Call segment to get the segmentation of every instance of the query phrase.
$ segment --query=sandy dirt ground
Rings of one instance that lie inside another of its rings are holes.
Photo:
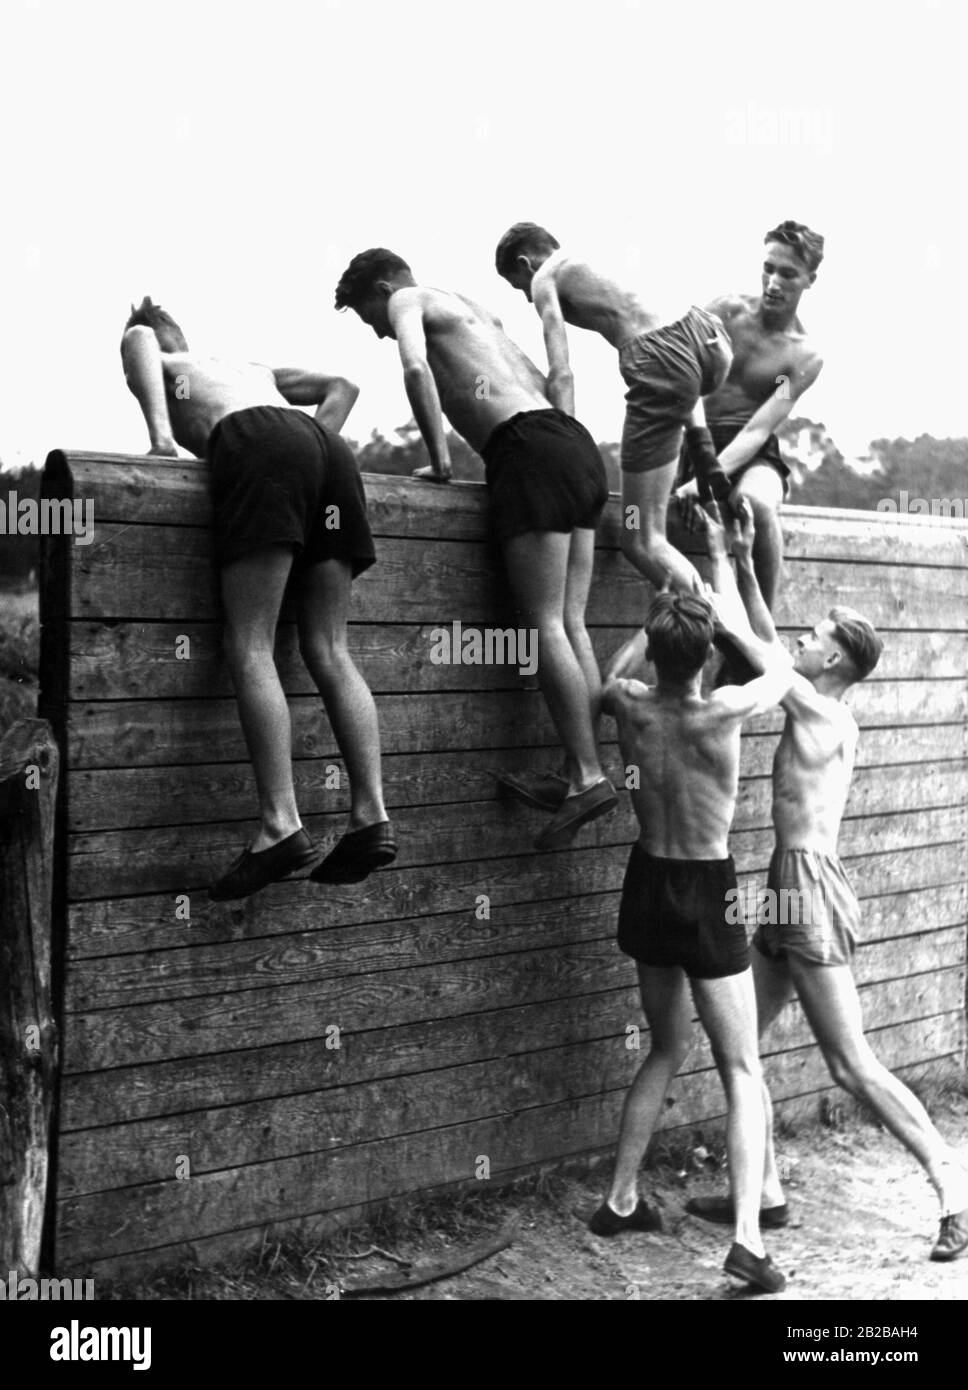
[[[968,1295],[968,1255],[945,1265],[927,1259],[939,1229],[936,1197],[915,1161],[882,1129],[857,1114],[850,1102],[826,1107],[827,1123],[779,1124],[776,1143],[792,1213],[788,1227],[766,1233],[767,1248],[789,1281],[779,1295],[753,1294],[722,1271],[732,1232],[685,1214],[687,1197],[726,1190],[722,1143],[670,1139],[642,1175],[642,1191],[663,1211],[664,1232],[603,1239],[590,1234],[585,1222],[606,1191],[611,1160],[602,1160],[569,1175],[556,1172],[531,1177],[512,1186],[419,1200],[386,1212],[370,1226],[344,1230],[311,1246],[265,1240],[261,1252],[227,1267],[188,1268],[141,1283],[98,1284],[99,1299],[323,1302],[340,1298],[404,1301],[721,1301],[793,1302],[928,1301],[945,1304],[944,1321]],[[939,1129],[968,1163],[968,1081],[956,1074],[952,1083],[924,1098]],[[409,1279],[457,1263],[511,1226],[512,1244],[461,1272],[414,1287],[380,1288],[389,1279]]]
[[[391,1252],[419,1263],[459,1253],[516,1213],[519,1223],[513,1245],[456,1277],[384,1297],[427,1300],[525,1299],[530,1300],[730,1300],[750,1298],[749,1290],[722,1273],[731,1232],[687,1215],[682,1208],[688,1196],[725,1190],[721,1156],[712,1154],[702,1170],[686,1176],[665,1164],[644,1174],[643,1190],[663,1211],[665,1232],[603,1239],[590,1234],[583,1222],[603,1196],[610,1168],[604,1163],[582,1178],[555,1179],[546,1192],[533,1192],[505,1205],[477,1229],[461,1231],[459,1238],[430,1232],[418,1242],[403,1242]],[[917,1163],[881,1128],[854,1118],[838,1129],[813,1124],[778,1137],[778,1154],[788,1178],[791,1223],[782,1230],[765,1233],[767,1248],[789,1281],[778,1296],[754,1295],[761,1300],[963,1300],[968,1298],[968,1255],[948,1265],[927,1260],[938,1231],[938,1204]],[[968,1096],[948,1093],[930,1106],[941,1132],[968,1158]],[[364,1261],[334,1261],[328,1273],[351,1282],[394,1269],[393,1263],[374,1255]]]

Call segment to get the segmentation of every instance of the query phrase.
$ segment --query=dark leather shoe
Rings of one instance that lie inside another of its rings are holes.
[[[664,1228],[660,1213],[640,1198],[633,1212],[626,1217],[615,1212],[606,1201],[597,1209],[588,1222],[589,1228],[596,1235],[610,1237],[627,1231],[650,1232],[660,1231]]]
[[[318,856],[318,850],[314,848],[305,829],[302,828],[285,839],[263,851],[254,852],[245,850],[226,873],[209,888],[209,898],[213,901],[240,899],[251,895],[273,882],[286,877],[291,873],[312,863]]]
[[[719,1224],[730,1225],[735,1222],[735,1212],[731,1196],[700,1196],[689,1199],[685,1204],[685,1211],[702,1219]],[[759,1222],[761,1228],[778,1228],[787,1225],[789,1220],[789,1209],[786,1203],[775,1206],[760,1209]]]
[[[767,1293],[777,1293],[786,1287],[786,1278],[774,1264],[770,1256],[756,1257],[745,1247],[734,1241],[723,1267],[725,1272]]]

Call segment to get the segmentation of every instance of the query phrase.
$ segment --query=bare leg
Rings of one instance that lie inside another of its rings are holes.
[[[298,623],[301,654],[321,696],[347,770],[351,800],[350,828],[356,829],[387,820],[382,791],[380,742],[376,708],[371,691],[354,663],[347,647],[347,625],[353,572],[348,562],[334,559],[321,562],[307,570],[299,591]]]
[[[734,488],[730,498],[731,505],[735,505],[739,498],[746,498],[752,507],[755,525],[753,552],[754,567],[759,587],[769,610],[773,610],[782,572],[783,554],[783,537],[779,514],[783,496],[783,483],[775,469],[766,464],[756,464],[747,470]]]
[[[638,1072],[625,1100],[621,1122],[616,1162],[607,1203],[620,1215],[630,1215],[638,1200],[638,1172],[655,1128],[668,1088],[688,1053],[692,1029],[690,1001],[684,973],[678,968],[658,968],[639,964],[638,969],[643,1007],[650,1030],[650,1051]]]
[[[757,1047],[755,999],[751,969],[738,974],[714,980],[695,979],[690,982],[700,1019],[708,1035],[727,1098],[727,1148],[731,1191],[736,1223],[735,1241],[758,1257],[765,1255],[758,1225],[765,1150],[765,1124],[762,1096],[762,1079]]]
[[[243,557],[222,569],[221,582],[225,619],[224,643],[227,661],[236,691],[240,720],[254,772],[262,822],[250,849],[260,852],[299,830],[301,825],[295,801],[292,773],[290,713],[273,659],[276,624],[293,558],[292,549],[284,546],[271,546]]]
[[[593,731],[597,747],[601,700],[601,679],[600,672],[585,623],[585,613],[593,575],[595,533],[593,529],[581,528],[572,532],[568,558],[564,607],[564,622],[566,634],[584,676],[589,698],[589,705]],[[565,773],[571,781],[575,769],[566,764]]]
[[[968,1208],[968,1175],[953,1150],[945,1143],[917,1098],[876,1059],[863,1033],[861,1008],[850,967],[813,965],[791,955],[791,973],[805,1013],[835,1082],[867,1105],[898,1140],[919,1160],[939,1197],[943,1215]]]
[[[794,986],[785,960],[772,960],[753,946],[751,953],[759,1033],[761,1037],[794,995]],[[783,1205],[785,1200],[775,1152],[773,1104],[765,1078],[761,1084],[765,1123],[765,1155],[761,1203],[766,1208]]]
[[[566,633],[564,612],[571,540],[569,533],[533,532],[510,539],[505,546],[505,557],[512,593],[524,621],[538,631],[538,679],[566,755],[569,772],[569,794],[584,790],[603,778],[592,720],[591,697],[582,667]]]
[[[645,472],[623,472],[623,508],[622,537],[623,551],[632,564],[657,588],[661,588],[669,577],[674,588],[691,590],[700,577],[690,561],[667,540],[666,529],[668,504],[678,465],[677,457],[658,468]]]

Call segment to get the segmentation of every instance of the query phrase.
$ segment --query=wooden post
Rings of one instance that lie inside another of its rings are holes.
[[[59,757],[49,724],[40,719],[19,722],[0,741],[0,1273],[15,1270],[22,1276],[37,1278],[48,1174],[48,1146],[57,1059],[57,1035],[51,1007],[51,901],[54,819]]]

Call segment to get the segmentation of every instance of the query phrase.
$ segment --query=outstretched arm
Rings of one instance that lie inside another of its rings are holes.
[[[143,325],[136,325],[126,330],[122,339],[121,352],[125,378],[129,388],[139,402],[148,430],[151,443],[150,455],[178,457],[178,449],[173,435],[165,389],[162,353],[153,329]]]
[[[763,671],[776,662],[787,665],[791,659],[777,637],[770,621],[770,635],[752,626],[729,561],[727,536],[714,503],[704,508],[695,508],[696,527],[704,532],[711,563],[712,592],[710,597],[719,629],[728,637],[756,670]],[[743,498],[739,505],[740,526],[733,529],[734,545],[741,545],[743,538],[750,547],[754,533],[753,514],[748,502]],[[754,586],[762,609],[766,608],[750,563],[750,572],[743,581]]]
[[[451,475],[451,463],[437,386],[427,359],[426,335],[421,304],[404,291],[398,291],[390,300],[389,315],[397,341],[404,374],[405,389],[417,423],[430,455],[430,467],[413,470],[412,476],[440,483],[448,482]]]
[[[819,376],[824,360],[817,354],[811,354],[789,374],[777,377],[775,392],[762,404],[719,455],[720,466],[728,476],[751,461],[783,421],[789,417],[794,404]]]
[[[561,307],[556,283],[552,275],[543,275],[540,270],[535,276],[532,287],[533,301],[541,320],[549,367],[547,379],[547,394],[553,406],[572,417],[575,413],[574,380],[570,365],[566,327]]]
[[[777,653],[770,652],[762,674],[743,685],[724,686],[713,692],[709,701],[731,716],[743,719],[765,711],[784,700],[796,678],[788,657],[784,662]]]
[[[340,432],[359,395],[359,388],[346,378],[309,372],[296,368],[279,368],[273,370],[276,386],[282,396],[291,404],[297,406],[316,405],[315,419],[319,424],[336,433]]]
[[[779,664],[788,674],[787,688],[783,694],[781,702],[787,711],[802,715],[826,711],[822,717],[829,718],[828,702],[818,695],[812,684],[798,673],[792,672],[792,659],[777,634],[773,619],[759,588],[752,559],[752,549],[755,530],[752,509],[746,499],[741,499],[738,510],[738,523],[732,530],[732,548],[736,561],[737,587],[753,633],[753,640],[744,642],[734,638],[746,658],[757,671],[768,674]],[[741,689],[749,689],[757,682],[752,682]],[[769,700],[766,707],[777,701]],[[729,570],[728,559],[724,567]],[[714,573],[718,572],[714,561]]]
[[[617,704],[622,694],[631,686],[638,683],[629,679],[644,663],[647,644],[647,639],[644,628],[640,628],[610,657],[603,674],[602,697],[601,707],[603,712],[614,717]]]
[[[739,502],[738,515],[738,524],[734,531],[732,549],[736,562],[737,586],[753,631],[760,640],[771,647],[779,642],[772,616],[760,590],[753,563],[753,545],[755,528],[752,510],[747,499],[743,498]]]

